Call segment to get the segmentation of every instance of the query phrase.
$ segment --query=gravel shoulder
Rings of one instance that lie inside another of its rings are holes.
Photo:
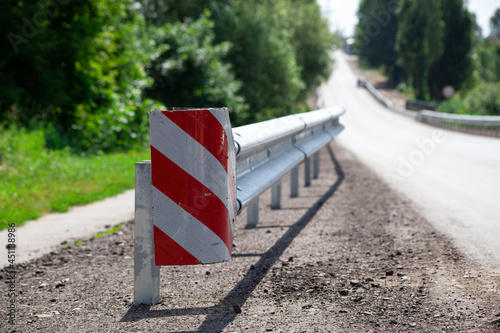
[[[261,198],[261,220],[257,228],[245,229],[245,212],[238,217],[233,256],[230,262],[205,266],[161,267],[161,302],[153,306],[133,306],[133,223],[128,221],[120,232],[104,238],[87,240],[80,246],[63,246],[43,257],[18,266],[16,278],[16,325],[6,324],[8,297],[0,297],[1,331],[36,332],[365,332],[500,332],[500,267],[483,267],[471,261],[454,248],[451,242],[419,215],[409,199],[399,196],[356,159],[352,154],[336,144],[331,144],[340,168],[336,169],[328,149],[321,150],[321,173],[310,188],[301,187],[300,198],[285,199],[281,210],[269,210],[270,193],[266,192]],[[289,176],[283,178],[283,199],[289,196]],[[7,279],[7,272],[0,271],[1,283]]]

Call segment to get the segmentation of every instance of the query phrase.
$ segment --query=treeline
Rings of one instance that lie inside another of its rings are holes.
[[[129,148],[148,139],[147,111],[154,107],[230,107],[233,124],[237,125],[304,110],[307,97],[331,70],[330,50],[335,41],[314,0],[273,0],[258,2],[239,0],[208,0],[190,1],[168,0],[56,0],[35,1],[5,0],[0,3],[0,29],[5,37],[0,45],[0,125],[4,128],[13,124],[17,126],[43,128],[49,148],[61,148],[69,146],[78,151],[106,151]]]
[[[500,45],[482,37],[474,17],[467,9],[463,0],[381,0],[377,1],[361,0],[358,11],[359,21],[356,28],[355,49],[361,62],[371,67],[381,68],[388,77],[390,82],[417,99],[441,102],[439,110],[447,112],[487,114],[500,114]],[[447,102],[442,89],[449,85],[459,93]],[[492,27],[500,27],[500,10],[491,18]]]

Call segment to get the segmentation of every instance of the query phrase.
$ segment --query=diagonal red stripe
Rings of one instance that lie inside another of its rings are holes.
[[[162,154],[151,145],[152,184],[159,190],[173,201],[215,233],[226,245],[231,253],[233,239],[231,225],[229,221],[229,214],[227,209],[223,202],[212,192],[209,189]]]
[[[178,126],[212,154],[221,164],[227,172],[228,168],[228,139],[224,129],[215,116],[207,110],[179,110],[177,111],[162,111],[163,114],[171,120]]]
[[[154,225],[154,233],[155,255],[155,263],[157,266],[168,265],[190,265],[201,264],[201,262],[192,255],[173,240],[161,230]]]

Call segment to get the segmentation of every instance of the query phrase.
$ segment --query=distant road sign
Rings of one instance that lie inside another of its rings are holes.
[[[452,97],[455,93],[455,89],[450,85],[446,85],[448,86],[443,87],[442,93],[444,97],[448,99]]]

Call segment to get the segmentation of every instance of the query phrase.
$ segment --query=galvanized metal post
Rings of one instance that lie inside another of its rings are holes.
[[[310,157],[305,159],[304,163],[305,181],[304,186],[307,187],[311,186],[311,161]]]
[[[313,179],[318,179],[319,175],[320,163],[320,156],[319,151],[313,154]]]
[[[155,265],[154,255],[153,220],[152,208],[153,208],[152,196],[151,161],[145,161],[135,164],[135,213],[134,236],[134,305],[143,304],[153,305],[159,303],[160,287],[160,267]]]
[[[247,228],[255,227],[258,224],[259,220],[259,198],[257,197],[256,199],[251,202],[248,206],[247,211]]]
[[[281,209],[281,179],[280,179],[272,185],[271,196],[271,209]]]
[[[299,172],[298,165],[291,170],[291,176],[290,174],[291,180],[291,192],[290,197],[298,197],[299,193]]]

